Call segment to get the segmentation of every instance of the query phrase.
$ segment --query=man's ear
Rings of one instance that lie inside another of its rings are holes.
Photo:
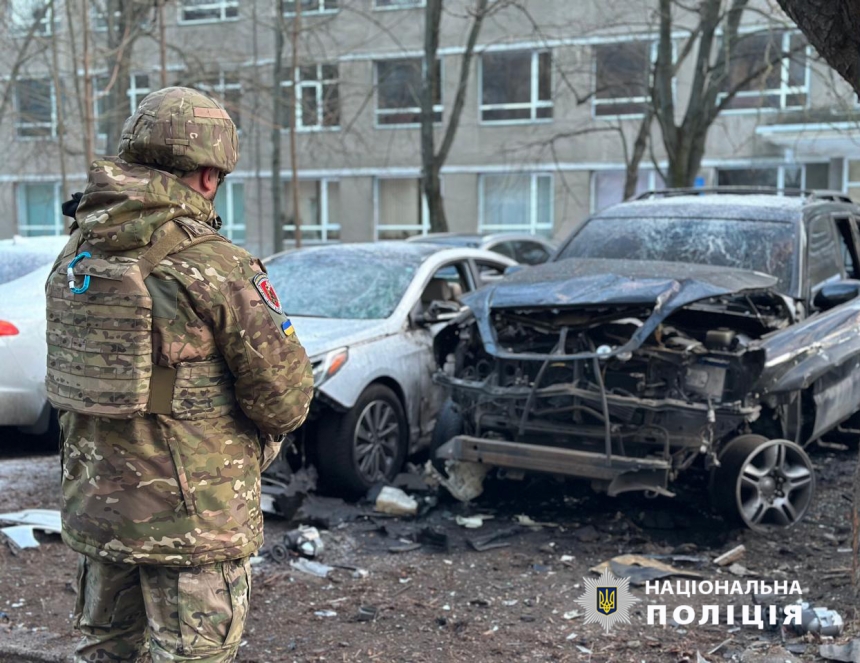
[[[219,184],[219,172],[216,168],[206,167],[201,171],[200,183],[203,194],[211,199],[215,197]]]

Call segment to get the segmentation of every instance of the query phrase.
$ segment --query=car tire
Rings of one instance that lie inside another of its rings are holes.
[[[464,430],[464,419],[458,407],[450,397],[443,404],[438,415],[432,435],[429,452],[431,462],[436,469],[444,474],[445,470],[445,461],[436,457],[437,450],[455,436],[462,434]]]
[[[354,406],[344,414],[333,414],[320,420],[318,438],[318,468],[322,482],[329,491],[353,497],[364,495],[375,484],[392,481],[402,467],[407,454],[409,433],[407,420],[400,400],[390,388],[381,384],[373,384],[363,392]]]

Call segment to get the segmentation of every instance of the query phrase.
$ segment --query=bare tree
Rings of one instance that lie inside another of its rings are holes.
[[[439,63],[438,56],[439,38],[443,8],[443,0],[427,0],[425,12],[424,52],[421,98],[421,130],[422,186],[427,203],[431,230],[435,232],[446,232],[448,228],[441,188],[440,172],[449,154],[457,132],[464,105],[475,47],[485,18],[488,12],[488,0],[477,0],[472,15],[472,21],[461,64],[457,91],[440,147],[436,151],[434,129],[434,100],[439,98]]]
[[[856,93],[860,95],[860,29],[860,10],[855,2],[848,0],[778,0],[779,4],[789,17],[795,21],[810,43],[818,52],[853,88]]]
[[[280,183],[281,161],[281,137],[282,99],[281,88],[285,74],[283,62],[283,53],[285,45],[285,0],[277,0],[276,6],[275,29],[275,46],[272,89],[273,113],[273,120],[271,133],[272,151],[271,162],[272,180],[271,184],[272,206],[272,214],[274,222],[274,253],[283,250],[284,236],[284,222],[282,210],[282,195]]]

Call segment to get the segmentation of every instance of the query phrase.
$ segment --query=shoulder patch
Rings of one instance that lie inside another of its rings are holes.
[[[283,314],[280,301],[271,283],[267,274],[263,273],[258,273],[252,278],[252,283],[261,296],[263,300],[270,309],[279,314]]]

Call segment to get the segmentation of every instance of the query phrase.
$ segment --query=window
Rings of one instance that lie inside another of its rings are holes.
[[[130,112],[133,114],[137,109],[141,101],[151,92],[150,85],[150,79],[148,74],[132,74],[130,78],[130,84],[128,90],[128,95],[130,102]]]
[[[722,186],[741,186],[745,187],[754,186],[767,187],[781,190],[786,189],[828,189],[829,164],[814,163],[812,164],[776,166],[763,168],[717,169],[717,185]]]
[[[299,185],[299,204],[301,220],[301,236],[304,243],[322,243],[339,241],[341,212],[339,182],[335,180],[325,179],[321,180],[300,180]],[[286,240],[295,240],[296,230],[293,220],[293,188],[291,182],[286,182],[285,213],[288,222],[284,226]]]
[[[181,0],[180,7],[180,23],[187,23],[220,21],[238,18],[238,12],[239,0]]]
[[[616,116],[639,115],[644,113],[650,98],[649,89],[652,63],[656,58],[656,48],[654,43],[649,41],[626,41],[615,43],[594,46],[595,80],[593,107],[595,116]]]
[[[18,138],[50,138],[56,136],[56,120],[55,97],[53,84],[47,79],[19,79],[15,84],[16,122],[16,130]]]
[[[385,60],[376,62],[377,90],[377,101],[376,118],[377,126],[414,126],[421,123],[421,96],[423,85],[423,60],[419,58]],[[433,102],[434,122],[441,122],[443,109],[441,97],[442,83],[440,61],[437,71]]]
[[[48,182],[44,183],[18,183],[17,188],[18,220],[18,233],[23,236],[61,235],[65,233],[65,227],[61,211],[60,190],[60,182]]]
[[[399,178],[401,179],[377,178],[375,182],[375,223],[377,240],[400,239],[416,235],[426,235],[429,231],[429,213],[423,193],[421,179]]]
[[[112,18],[112,28],[121,30],[122,13],[121,9],[116,9],[113,13],[113,17],[109,17],[107,6],[110,0],[104,0],[101,2],[94,2],[91,8],[91,21],[92,28],[96,31],[103,32],[108,30],[109,24],[109,18]],[[137,26],[139,30],[148,30],[151,24],[151,16],[142,16]]]
[[[550,253],[543,245],[536,242],[528,241],[516,241],[512,242],[515,252],[514,259],[521,264],[532,265],[544,263],[549,259]]]
[[[334,13],[338,11],[339,7],[339,0],[301,0],[301,6],[302,14],[311,14]],[[296,4],[295,0],[286,0],[284,3],[284,13],[291,15],[295,13],[296,8]]]
[[[7,16],[7,20],[10,33],[14,36],[26,36],[35,23],[39,24],[34,31],[34,35],[48,36],[52,33],[53,17],[53,4],[48,0],[11,0],[8,5],[9,10]]]
[[[374,9],[397,9],[421,7],[425,6],[425,0],[374,0]]]
[[[832,216],[822,215],[811,220],[807,228],[808,280],[813,294],[826,282],[839,278],[841,267],[837,258],[839,251],[836,244]]]
[[[239,73],[235,71],[222,71],[204,79],[194,86],[222,103],[228,112],[238,130],[241,125],[241,116],[240,107],[242,96],[242,88]]]
[[[481,79],[481,121],[486,122],[528,122],[551,119],[553,115],[552,88],[551,78],[552,70],[552,54],[548,51],[517,51],[509,52],[485,53],[481,59],[480,75]]]
[[[734,46],[734,51],[731,57],[728,75],[723,88],[725,92],[738,90],[727,106],[734,109],[755,109],[766,108],[783,109],[802,108],[806,106],[809,92],[808,73],[808,48],[804,37],[798,33],[776,31],[741,34]]]
[[[612,170],[610,171],[597,171],[593,173],[592,179],[593,191],[591,208],[593,213],[623,201],[626,173],[622,170]],[[640,169],[638,174],[635,195],[664,188],[665,184],[659,173],[654,170]]]
[[[237,245],[244,245],[246,241],[246,227],[244,203],[244,184],[242,180],[232,181],[228,179],[219,188],[214,201],[215,208],[222,221],[221,234]]]
[[[480,181],[480,196],[481,208],[479,232],[494,232],[517,231],[550,236],[553,225],[553,183],[552,176],[547,174],[511,173],[499,175],[482,175]]]
[[[860,161],[856,160],[848,160],[845,165],[845,184],[844,191],[856,202],[860,202]]]
[[[338,83],[338,64],[322,64],[318,65],[299,66],[295,71],[295,82],[298,86],[298,102],[296,126],[299,131],[316,131],[328,128],[337,128],[340,124],[340,105]],[[291,101],[291,89],[292,81],[283,81],[282,86],[283,102],[281,124],[282,128],[288,129],[290,125]]]

